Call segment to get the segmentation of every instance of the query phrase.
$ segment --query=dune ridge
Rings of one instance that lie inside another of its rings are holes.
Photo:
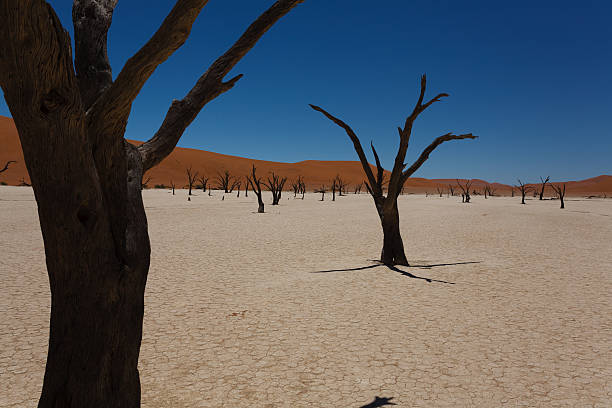
[[[329,189],[332,179],[339,174],[348,184],[348,190],[352,192],[355,186],[365,180],[361,164],[357,161],[327,161],[309,160],[292,163],[274,162],[235,156],[189,148],[177,147],[167,158],[145,175],[145,179],[151,177],[148,187],[159,185],[169,186],[173,180],[179,188],[187,184],[185,168],[192,166],[193,170],[210,177],[209,183],[216,185],[215,178],[218,173],[227,170],[233,175],[240,177],[244,189],[245,177],[250,172],[252,164],[256,166],[258,174],[265,177],[272,171],[289,178],[285,188],[290,189],[291,182],[299,176],[303,177],[309,191],[325,185]],[[0,181],[10,185],[18,185],[23,181],[29,184],[29,178],[16,128],[11,118],[0,116],[0,166],[9,160],[17,160],[6,172],[0,174]],[[590,195],[612,195],[612,175],[601,175],[589,179],[567,182],[567,195],[577,196]],[[424,193],[437,194],[437,187],[447,190],[449,183],[458,189],[455,178],[441,179],[431,179],[412,177],[406,182],[404,192],[409,193]],[[484,185],[489,184],[501,195],[510,195],[511,186],[499,183],[490,183],[481,179],[474,179],[472,188],[481,191]],[[131,143],[138,145],[144,142],[130,140]],[[547,193],[552,196],[552,189]],[[366,191],[364,186],[362,192]]]

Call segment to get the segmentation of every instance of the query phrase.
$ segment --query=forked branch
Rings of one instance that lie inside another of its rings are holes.
[[[368,179],[366,185],[369,185],[368,189],[372,189],[374,193],[371,195],[382,195],[382,190],[375,179],[371,168],[370,167],[359,139],[350,126],[338,118],[335,117],[320,107],[315,105],[310,104],[309,106],[316,111],[321,113],[333,122],[344,129],[347,134],[353,143],[356,152],[359,158],[367,178]]]
[[[279,0],[252,23],[232,47],[216,60],[198,80],[196,84],[182,100],[173,101],[161,126],[154,136],[148,141],[139,147],[145,171],[159,163],[173,150],[187,126],[194,120],[205,104],[232,88],[242,75],[237,76],[224,82],[224,78],[240,60],[257,42],[269,28],[303,0]]]
[[[10,165],[10,164],[15,163],[17,162],[13,160],[11,160],[6,163],[2,169],[0,169],[0,173],[2,173],[8,169]]]

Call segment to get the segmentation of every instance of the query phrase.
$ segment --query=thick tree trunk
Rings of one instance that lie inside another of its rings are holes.
[[[261,196],[258,196],[258,213],[264,213],[264,204],[262,198],[261,200]]]
[[[563,209],[565,208],[564,203],[564,197],[562,196],[560,197],[560,201],[561,203],[560,208]]]
[[[381,262],[387,265],[409,265],[404,250],[403,241],[401,237],[399,225],[399,214],[396,201],[390,204],[382,206],[382,209],[378,211],[381,222],[383,231],[383,247],[381,253]],[[387,198],[387,200],[392,200],[392,198]]]

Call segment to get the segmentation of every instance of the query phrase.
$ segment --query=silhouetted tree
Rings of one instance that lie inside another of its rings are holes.
[[[363,186],[363,182],[360,183],[355,185],[354,194],[360,194],[361,190]]]
[[[298,193],[302,192],[301,191],[302,183],[302,177],[300,176],[298,176],[291,184],[294,194],[294,198],[296,198]]]
[[[302,195],[301,199],[303,200],[305,195],[306,190],[306,186],[303,178],[301,176],[300,180],[299,191]]]
[[[226,170],[222,173],[218,173],[216,179],[218,188],[222,190],[226,193],[230,193],[240,184],[239,179],[232,176],[228,170]]]
[[[261,182],[261,178],[256,176],[256,169],[254,165],[252,167],[252,172],[251,176],[247,176],[248,181],[250,184],[253,191],[256,195],[258,199],[258,213],[264,213],[264,203],[262,199]]]
[[[172,195],[175,195],[175,184],[173,180],[171,180],[170,183],[170,185],[172,189]]]
[[[337,188],[338,190],[338,185],[337,178],[333,178],[331,184],[332,197],[332,201],[335,201],[335,195]]]
[[[454,196],[454,188],[450,183],[448,186],[448,191],[449,191],[451,196]]]
[[[186,168],[186,171],[188,179],[188,195],[191,196],[192,194],[192,188],[195,183],[198,176],[198,172],[197,171],[194,173],[191,166],[188,168]]]
[[[322,197],[320,201],[324,201],[324,196],[327,190],[325,185],[322,185],[320,188],[314,191],[316,193],[321,193],[322,195]]]
[[[511,186],[511,197],[514,197],[515,193],[514,188],[515,187]]]
[[[443,192],[444,192],[443,188],[442,188],[439,186],[436,187],[436,188],[439,195],[439,197],[443,197]]]
[[[563,209],[565,208],[564,203],[564,198],[566,190],[566,184],[560,185],[555,185],[551,183],[550,185],[556,193],[560,200],[560,208]]]
[[[123,138],[133,102],[155,69],[183,45],[206,0],[178,0],[152,37],[127,61],[117,76],[112,74],[107,52],[107,34],[117,0],[74,0],[72,16],[74,24],[74,54],[70,38],[50,4],[43,0],[2,0],[0,4],[0,86],[16,126],[37,202],[51,292],[50,334],[42,392],[38,407],[137,407],[141,403],[138,358],[141,343],[145,288],[150,260],[150,246],[141,191],[142,175],[169,155],[185,130],[206,104],[233,87],[241,76],[225,81],[225,77],[273,24],[302,0],[279,0],[257,19],[221,57],[215,60],[183,99],[173,101],[160,128],[150,140],[137,147]]]
[[[463,192],[462,197],[462,202],[467,203],[469,203],[471,198],[470,195],[469,190],[473,182],[472,180],[466,180],[465,184],[462,184],[457,178],[456,181],[458,185]]]
[[[424,150],[416,161],[406,171],[404,162],[412,129],[413,123],[419,115],[432,104],[448,94],[440,94],[423,104],[426,87],[426,78],[424,74],[421,79],[421,91],[417,102],[412,112],[405,121],[404,128],[398,128],[400,139],[400,144],[393,168],[389,179],[387,195],[383,195],[383,181],[384,171],[372,142],[371,146],[377,166],[377,174],[375,178],[365,155],[359,139],[351,128],[341,120],[333,116],[318,106],[309,105],[315,110],[320,112],[336,124],[344,129],[351,140],[358,155],[367,178],[366,186],[373,198],[383,229],[383,248],[381,252],[381,262],[388,265],[393,265],[397,264],[408,265],[399,228],[399,214],[397,204],[397,199],[402,187],[408,178],[426,161],[433,150],[441,144],[449,140],[472,139],[476,138],[471,134],[455,135],[448,133],[437,138]]]
[[[287,180],[287,177],[283,177],[277,176],[273,171],[270,177],[267,178],[267,182],[262,182],[267,189],[272,193],[273,198],[272,205],[278,205],[281,198],[282,191],[285,184]]]
[[[202,188],[202,192],[206,192],[209,179],[209,177],[202,175],[198,177],[197,178],[197,179],[200,183],[200,187]]]
[[[248,197],[248,191],[249,185],[248,176],[245,176],[245,197]]]
[[[522,199],[521,204],[525,204],[525,197],[527,193],[528,192],[533,189],[533,187],[525,185],[524,182],[523,184],[519,178],[518,181],[519,185],[518,186],[514,186],[521,192]]]
[[[544,190],[545,192],[545,187],[551,177],[547,176],[546,179],[543,179],[540,175],[541,184],[541,188],[539,194],[539,200],[543,200]]]
[[[240,195],[240,192],[241,182],[239,181],[237,181],[236,189],[237,191],[237,197],[241,196]]]
[[[347,184],[345,180],[341,178],[339,174],[337,174],[335,180],[336,188],[339,193],[339,196],[341,196],[346,192],[346,188]]]

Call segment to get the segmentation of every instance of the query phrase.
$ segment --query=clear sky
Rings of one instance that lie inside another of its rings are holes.
[[[345,132],[308,106],[308,102],[319,105],[351,125],[366,147],[372,139],[386,168],[391,168],[398,143],[396,126],[401,125],[418,97],[420,74],[428,74],[428,96],[447,91],[451,96],[421,115],[414,129],[407,160],[411,162],[433,138],[447,132],[478,134],[479,140],[448,142],[436,150],[415,176],[431,178],[460,177],[512,183],[518,178],[531,182],[549,174],[553,180],[582,179],[612,172],[612,1],[521,0],[515,1],[438,0],[424,1],[306,0],[268,32],[232,72],[246,74],[233,89],[207,105],[182,137],[179,146],[266,160],[292,162],[307,160],[358,160]],[[173,98],[181,99],[213,60],[229,47],[255,18],[274,2],[270,0],[210,1],[198,19],[186,44],[156,71],[134,103],[126,137],[143,141],[151,137],[160,125]],[[171,1],[119,0],[109,35],[109,54],[115,77],[127,59],[147,41],[175,2]],[[70,1],[56,0],[50,2],[72,35]],[[11,116],[4,99],[0,97],[0,115]]]

